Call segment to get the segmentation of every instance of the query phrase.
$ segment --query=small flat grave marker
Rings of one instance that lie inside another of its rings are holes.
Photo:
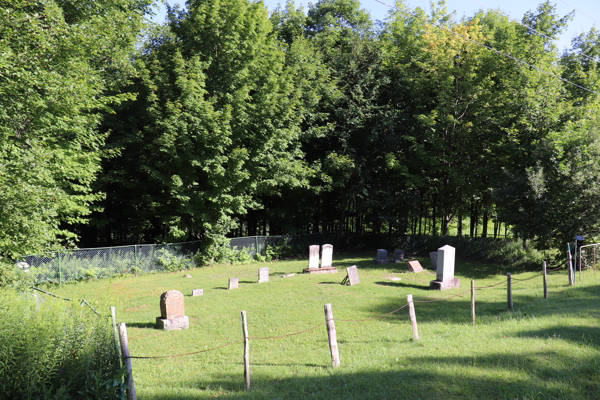
[[[199,296],[203,295],[203,289],[194,289],[192,292],[192,296]]]
[[[229,290],[233,289],[237,289],[239,286],[239,278],[229,278],[228,284],[228,288]]]
[[[326,244],[322,246],[322,251],[321,268],[331,268],[332,266],[333,245],[329,244]]]
[[[383,249],[378,249],[376,255],[376,263],[381,264],[388,263],[388,254],[387,250]]]
[[[408,261],[408,267],[411,272],[420,273],[418,272],[423,272],[424,270],[417,259],[412,261]]]
[[[268,282],[269,278],[269,272],[268,267],[258,268],[258,276],[259,278],[258,283]]]
[[[394,252],[394,261],[397,263],[404,262],[404,251],[400,249],[395,249]]]

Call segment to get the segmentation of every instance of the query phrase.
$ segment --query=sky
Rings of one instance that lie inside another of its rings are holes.
[[[571,47],[571,39],[575,36],[589,31],[594,26],[600,30],[600,0],[555,0],[551,2],[556,5],[557,13],[561,16],[575,10],[575,17],[569,24],[568,30],[562,34],[557,44],[560,51]],[[520,22],[525,12],[536,9],[543,0],[446,0],[448,11],[455,11],[458,19],[464,16],[471,16],[478,10],[498,9],[511,18]],[[360,0],[362,8],[368,11],[374,20],[384,20],[390,7],[373,0]],[[406,0],[405,4],[411,8],[420,7],[428,11],[430,10],[429,0]],[[272,11],[279,3],[285,4],[285,0],[264,0],[265,4]],[[153,18],[156,22],[164,22],[164,8],[163,6],[157,16]],[[297,6],[303,5],[306,10],[310,2],[303,0],[295,0]],[[186,1],[168,0],[170,4],[184,4]],[[381,2],[391,5],[395,4],[395,0],[381,0]],[[316,4],[317,0],[311,1]]]

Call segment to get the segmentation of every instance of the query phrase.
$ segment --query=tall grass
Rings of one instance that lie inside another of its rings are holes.
[[[103,399],[114,398],[120,383],[110,320],[105,316],[99,317],[86,307],[82,308],[78,303],[49,298],[44,301],[36,300],[35,295],[19,293],[11,290],[5,290],[0,292],[0,365],[0,399]]]

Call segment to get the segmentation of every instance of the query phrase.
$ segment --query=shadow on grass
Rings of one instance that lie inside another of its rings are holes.
[[[428,290],[430,286],[418,285],[414,284],[410,284],[394,281],[396,282],[378,281],[374,283],[377,285],[384,286],[409,288],[413,288],[423,290]]]
[[[471,400],[476,399],[598,399],[600,388],[599,374],[596,368],[597,362],[592,355],[573,357],[548,350],[508,356],[503,353],[481,356],[417,357],[397,358],[393,354],[385,365],[358,372],[344,371],[344,366],[338,369],[324,368],[327,376],[291,376],[271,378],[268,370],[256,365],[253,371],[252,391],[243,391],[243,374],[222,374],[179,383],[178,388],[198,391],[197,394],[184,394],[172,387],[167,386],[154,388],[154,393],[137,393],[140,400],[165,400],[169,399],[190,400],[212,397],[231,399],[320,399],[326,400],[351,399]],[[519,378],[515,379],[514,372],[519,370]]]
[[[148,322],[149,323],[128,323],[125,325],[129,328],[133,328],[150,329],[155,329],[156,323],[152,323]]]
[[[598,327],[580,326],[567,326],[557,325],[557,326],[550,328],[520,332],[515,336],[517,337],[562,339],[583,345],[594,346],[600,346],[600,336]]]

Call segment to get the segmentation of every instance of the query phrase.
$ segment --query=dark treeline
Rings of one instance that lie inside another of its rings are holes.
[[[557,15],[549,1],[524,15],[520,26],[498,11],[483,11],[460,21],[440,3],[428,14],[398,2],[385,21],[374,23],[356,0],[322,0],[304,10],[290,2],[269,14],[263,3],[244,0],[189,0],[184,9],[168,7],[167,21],[161,25],[142,25],[151,1],[50,0],[43,3],[20,0],[14,5],[1,4],[0,43],[0,150],[0,255],[12,257],[67,243],[85,247],[200,239],[208,245],[223,244],[225,236],[290,234],[310,232],[425,234],[448,235],[450,223],[472,236],[504,235],[508,225],[514,235],[543,248],[560,246],[576,234],[596,235],[600,203],[599,91],[600,33],[594,29],[573,39],[571,50],[558,55],[555,42],[572,17]],[[143,42],[135,44],[141,30]],[[25,23],[34,29],[19,30]]]

